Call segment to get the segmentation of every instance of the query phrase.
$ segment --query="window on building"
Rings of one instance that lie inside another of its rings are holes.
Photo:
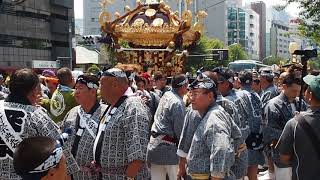
[[[254,28],[254,24],[250,24],[250,28]]]
[[[250,19],[253,19],[255,17],[252,15],[250,15]]]
[[[91,18],[91,22],[95,22],[95,18]]]

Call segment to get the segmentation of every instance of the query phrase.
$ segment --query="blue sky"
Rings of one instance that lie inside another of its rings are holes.
[[[83,0],[74,0],[75,6],[75,18],[83,18]],[[286,10],[289,14],[293,16],[297,16],[299,12],[298,10],[297,12],[297,4],[292,4],[294,5],[290,5]],[[280,3],[280,4],[284,2],[283,0],[262,0],[266,3],[267,7],[270,6]],[[257,1],[259,0],[243,0],[243,3],[247,3]]]

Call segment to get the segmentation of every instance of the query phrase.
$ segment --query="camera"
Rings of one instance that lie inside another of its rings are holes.
[[[292,54],[304,56],[305,59],[310,59],[319,57],[318,56],[317,49],[312,49],[314,50],[298,50],[294,51],[294,53]]]

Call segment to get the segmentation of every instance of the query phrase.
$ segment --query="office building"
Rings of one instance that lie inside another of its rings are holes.
[[[292,40],[290,37],[289,26],[290,25],[286,24],[281,21],[279,21],[273,20],[271,24],[270,35],[270,48],[271,56],[274,57],[279,57],[287,59],[290,58],[289,45]]]
[[[250,5],[251,9],[255,11],[259,16],[259,52],[259,60],[263,60],[266,56],[266,6],[264,2],[262,1],[258,1],[256,2],[252,2]]]
[[[36,0],[27,0],[18,5],[12,3],[12,0],[0,0],[0,66],[2,69],[17,68],[21,68],[25,67],[30,68],[46,68],[44,64],[51,66],[55,66],[56,60],[61,59],[60,63],[71,66],[72,50],[72,39],[74,35],[74,5],[73,0]]]
[[[236,43],[241,45],[247,53],[250,59],[258,60],[259,58],[259,41],[260,43],[259,36],[259,16],[256,12],[249,8],[242,8],[228,7],[228,45],[231,45]]]
[[[100,35],[101,33],[99,21],[99,15],[101,12],[100,0],[83,0],[83,26],[84,30],[83,35]],[[133,0],[117,0],[112,4],[108,4],[106,8],[107,12],[109,12],[112,17],[110,18],[115,19],[114,13],[118,12],[122,15],[125,14],[125,6],[130,6],[128,7],[134,8],[136,7],[135,2],[137,1]]]
[[[289,24],[290,16],[288,13],[283,10],[277,10],[271,7],[268,7],[266,13],[267,11],[266,22],[266,57],[271,56],[271,55],[275,57],[275,55],[281,50],[276,49],[277,47],[275,46],[276,44],[277,39],[279,39],[279,43],[281,43],[280,41],[281,37],[278,37],[276,36],[281,34],[279,32],[279,34],[275,32],[275,26],[276,28],[279,24],[281,28],[282,27],[286,27],[283,29],[285,29],[289,28]],[[284,51],[288,51],[288,48],[287,50],[281,49],[282,53]],[[282,58],[285,58],[289,55],[286,55]],[[289,33],[289,29],[286,33],[287,34]],[[286,40],[287,42],[287,39],[281,39],[283,40],[281,41]],[[276,25],[273,24],[275,23]]]

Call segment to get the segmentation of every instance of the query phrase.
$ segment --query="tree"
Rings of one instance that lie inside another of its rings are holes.
[[[236,44],[233,44],[228,47],[229,53],[229,61],[241,60],[245,60],[249,58],[248,57],[245,51],[240,44],[234,43]]]
[[[287,0],[288,4],[294,2],[300,3],[299,4],[302,11],[300,14],[303,20],[303,23],[301,24],[300,31],[302,35],[309,38],[319,45],[320,45],[320,27],[319,23],[320,19],[320,0]]]
[[[315,24],[316,25],[309,25],[304,21],[300,24],[299,28],[299,32],[302,37],[306,37],[311,39],[312,41],[318,45],[320,45],[320,26]]]
[[[308,67],[310,67],[310,69],[315,70],[320,70],[320,54],[317,56],[319,57],[313,60],[309,60],[308,63]]]
[[[193,49],[191,49],[190,54],[193,55],[198,55],[200,56],[188,57],[188,59],[185,68],[186,71],[189,72],[195,73],[196,71],[202,67],[204,67],[206,69],[211,69],[214,67],[218,66],[220,62],[208,60],[207,62],[205,54],[210,54],[212,53],[207,50],[212,49],[223,49],[224,47],[224,43],[218,39],[206,37],[207,36],[202,36],[199,41]]]

